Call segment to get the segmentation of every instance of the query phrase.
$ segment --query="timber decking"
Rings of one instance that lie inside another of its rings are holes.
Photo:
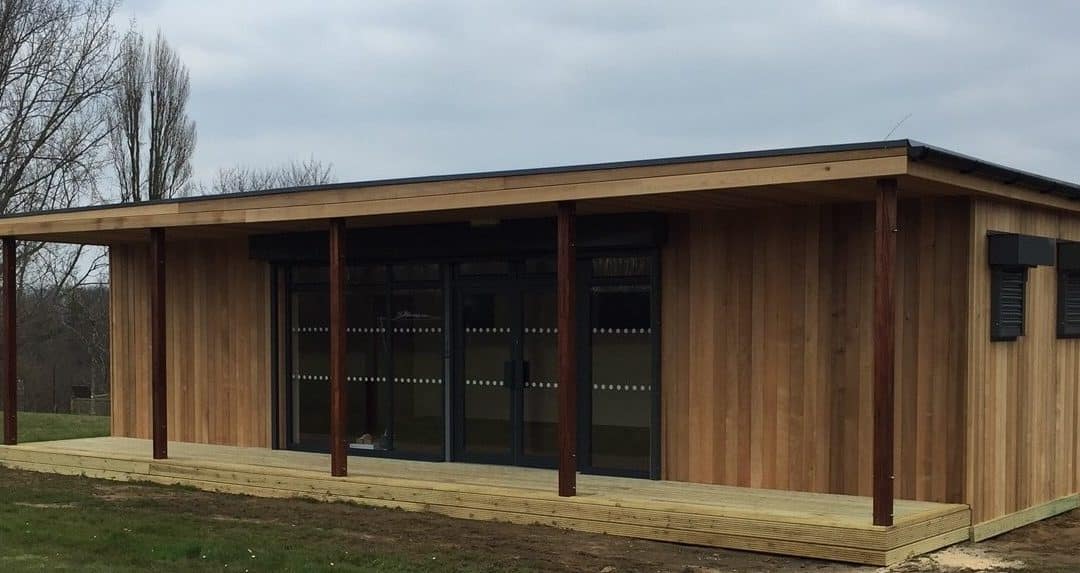
[[[884,565],[968,539],[971,513],[966,505],[897,500],[894,527],[876,527],[871,524],[871,498],[585,475],[579,477],[577,497],[559,498],[556,489],[556,471],[540,469],[362,458],[352,458],[350,477],[332,478],[329,474],[329,456],[322,454],[171,442],[169,460],[154,461],[149,440],[109,437],[34,443],[0,447],[0,464],[13,468],[121,480],[138,480],[191,486],[206,490],[271,497],[306,497],[439,513],[458,518],[549,525],[568,529],[674,542]]]

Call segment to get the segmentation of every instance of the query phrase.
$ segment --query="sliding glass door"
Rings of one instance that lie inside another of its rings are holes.
[[[347,284],[347,346],[348,442],[353,453],[424,459],[554,467],[558,451],[557,311],[553,256],[349,266]],[[658,475],[658,303],[655,253],[583,257],[579,260],[578,329],[579,460],[583,471],[641,476]],[[287,309],[288,447],[315,450],[327,449],[329,400],[327,280],[325,266],[293,266],[288,269]]]

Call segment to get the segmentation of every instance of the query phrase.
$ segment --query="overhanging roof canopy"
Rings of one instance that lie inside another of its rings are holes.
[[[100,244],[146,239],[145,229],[160,227],[195,236],[214,236],[219,233],[259,233],[323,228],[323,220],[344,216],[353,226],[456,220],[492,215],[502,217],[550,215],[553,202],[578,200],[581,212],[654,211],[691,211],[706,208],[749,208],[782,204],[868,200],[873,187],[867,183],[882,177],[898,177],[902,193],[913,195],[979,194],[1080,212],[1080,186],[1006,167],[909,140],[884,141],[519,170],[383,180],[183,198],[133,204],[95,206],[0,217],[0,235],[30,239]]]

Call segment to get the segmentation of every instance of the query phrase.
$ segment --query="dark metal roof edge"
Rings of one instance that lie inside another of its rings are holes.
[[[953,151],[911,140],[908,147],[909,159],[918,162],[923,161],[944,166],[961,172],[994,179],[1004,184],[1021,186],[1037,192],[1053,194],[1072,199],[1080,199],[1080,185],[987,161]]]
[[[82,212],[95,210],[219,200],[225,199],[344,189],[359,189],[377,186],[431,183],[464,180],[615,169],[769,157],[876,149],[892,149],[908,146],[908,139],[783,148],[636,160],[535,168],[460,173],[454,174],[382,179],[229,193],[224,194],[191,196],[136,203],[113,203],[0,215],[0,220],[27,216]]]

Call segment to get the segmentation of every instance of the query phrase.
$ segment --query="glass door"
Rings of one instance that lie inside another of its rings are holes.
[[[516,307],[512,291],[505,285],[484,287],[464,287],[459,291],[458,350],[459,356],[458,379],[461,396],[459,403],[459,416],[460,456],[463,460],[496,463],[513,463],[515,429],[513,400],[517,370],[514,359],[515,355]]]
[[[557,336],[556,296],[553,287],[538,286],[524,290],[521,294],[522,306],[522,339],[521,430],[521,462],[531,465],[553,465],[558,453],[558,423]]]
[[[498,267],[501,274],[475,277],[464,274],[480,267],[475,264],[463,264],[460,270],[465,277],[458,284],[457,356],[459,397],[457,401],[458,436],[458,458],[465,461],[540,466],[553,466],[558,449],[557,419],[556,298],[552,282],[545,277],[523,276],[513,264]],[[487,264],[485,270],[495,269],[495,265]]]

